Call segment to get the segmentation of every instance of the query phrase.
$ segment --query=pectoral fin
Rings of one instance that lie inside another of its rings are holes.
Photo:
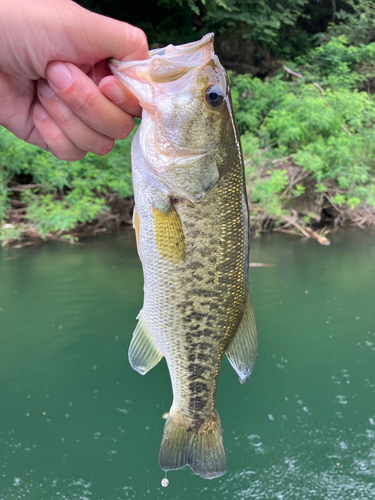
[[[185,257],[185,241],[181,221],[173,205],[168,211],[160,211],[153,207],[153,222],[156,245],[159,255],[169,261],[176,263],[182,262]]]
[[[148,333],[141,316],[139,315],[139,320],[134,332],[132,340],[129,349],[129,361],[133,369],[144,375],[158,363],[163,356],[159,349],[158,349]]]
[[[238,375],[242,385],[251,373],[254,365],[257,353],[257,330],[256,323],[251,301],[250,295],[248,295],[245,311],[237,332],[231,343],[229,345],[226,351],[227,358]]]

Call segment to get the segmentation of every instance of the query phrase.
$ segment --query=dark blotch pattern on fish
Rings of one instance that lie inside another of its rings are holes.
[[[188,365],[188,369],[189,373],[190,373],[188,378],[191,380],[195,380],[199,378],[205,373],[207,369],[206,367],[199,364],[193,363],[192,363]]]
[[[196,382],[191,382],[189,385],[189,389],[193,392],[199,393],[204,391],[207,390],[207,384],[203,382],[199,382],[195,383]]]

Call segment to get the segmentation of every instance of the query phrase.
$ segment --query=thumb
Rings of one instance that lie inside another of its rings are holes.
[[[77,60],[71,62],[81,64],[94,64],[102,60],[110,58],[115,58],[122,61],[139,60],[143,60],[148,58],[148,45],[145,33],[140,29],[126,23],[91,12],[81,8],[81,16],[80,23],[77,22],[76,29],[74,36],[74,50],[76,53]]]
[[[65,61],[80,66],[86,64],[93,65],[105,59],[113,57],[120,60],[142,60],[148,58],[148,49],[146,36],[141,30],[126,23],[115,20],[89,11],[70,0],[16,0],[0,0],[0,47],[4,47],[0,63],[1,69],[10,74],[20,74],[32,79],[45,78],[45,69],[50,61]]]
[[[46,62],[57,60],[69,62],[78,65],[88,64],[93,65],[98,62],[112,57],[121,60],[142,60],[148,58],[148,46],[146,36],[142,30],[126,23],[91,12],[71,1],[61,0],[49,1],[50,9],[44,11],[44,25],[49,32],[49,55]],[[33,0],[39,3],[46,0]]]

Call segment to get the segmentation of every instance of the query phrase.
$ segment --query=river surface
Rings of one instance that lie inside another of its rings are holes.
[[[375,233],[349,229],[330,236],[333,244],[321,247],[317,242],[283,234],[264,235],[252,241],[251,261],[270,264],[275,267],[251,267],[250,284],[259,330],[259,353],[253,374],[243,387],[225,358],[219,381],[217,406],[222,422],[228,459],[228,473],[221,478],[208,481],[193,475],[189,468],[168,473],[169,487],[160,486],[165,473],[158,468],[157,457],[164,422],[162,415],[169,410],[172,398],[168,371],[164,360],[143,378],[130,368],[127,358],[127,350],[142,302],[143,290],[142,272],[132,231],[86,239],[83,247],[50,242],[20,249],[0,250],[0,500],[127,500],[131,499],[210,500],[339,500],[343,499],[372,500],[375,495]]]

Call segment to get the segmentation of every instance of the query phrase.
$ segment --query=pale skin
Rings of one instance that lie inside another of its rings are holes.
[[[141,30],[128,24],[87,11],[70,0],[0,0],[0,124],[25,141],[50,151],[58,158],[70,161],[82,159],[89,151],[102,156],[113,148],[115,139],[124,139],[134,128],[134,117],[140,116],[141,110],[138,100],[117,81],[108,68],[106,60],[113,57],[122,61],[131,60],[140,60],[148,58],[148,47],[146,37]]]

